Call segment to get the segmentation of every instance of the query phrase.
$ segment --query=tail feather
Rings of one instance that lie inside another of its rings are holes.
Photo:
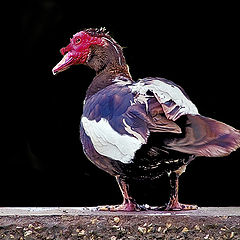
[[[182,138],[177,138],[166,141],[165,143],[168,149],[170,149],[186,153],[193,154],[197,156],[218,157],[224,156],[228,155],[235,150],[240,147],[240,131],[226,124],[216,120],[199,115],[187,115],[187,119],[188,118],[185,130],[185,136]]]

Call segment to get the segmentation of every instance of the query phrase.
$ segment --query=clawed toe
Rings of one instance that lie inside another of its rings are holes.
[[[185,204],[178,203],[176,204],[167,204],[163,206],[159,207],[157,207],[151,210],[160,211],[182,211],[197,210],[198,208],[198,206],[197,205],[193,205]]]
[[[138,211],[146,211],[150,209],[151,208],[147,205],[141,205],[134,203],[126,203],[128,204],[115,205],[111,205],[101,206],[97,207],[97,210],[100,211],[108,211],[112,212],[119,211],[129,212]]]
[[[181,208],[180,210],[197,210],[198,208],[198,206],[196,205],[182,204],[180,204]]]

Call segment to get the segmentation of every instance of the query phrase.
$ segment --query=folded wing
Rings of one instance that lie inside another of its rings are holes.
[[[132,91],[138,93],[137,97],[144,102],[144,98],[148,98],[148,94],[153,94],[159,103],[160,103],[165,115],[167,119],[175,121],[183,115],[190,114],[195,115],[199,114],[196,106],[194,105],[185,92],[181,87],[171,81],[161,78],[144,78],[135,84],[131,87]]]

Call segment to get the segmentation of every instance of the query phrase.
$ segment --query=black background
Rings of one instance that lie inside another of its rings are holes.
[[[106,27],[110,34],[124,49],[124,53],[134,79],[157,76],[166,78],[175,82],[183,87],[197,106],[201,114],[220,120],[240,129],[239,104],[239,44],[238,29],[233,8],[222,6],[213,8],[196,6],[191,6],[183,11],[179,9],[168,8],[167,13],[164,8],[156,6],[128,9],[127,5],[116,4],[111,10],[106,4],[104,11],[90,3],[82,6],[80,2],[76,3],[45,0],[22,3],[16,25],[20,27],[20,34],[11,32],[8,36],[12,44],[5,45],[13,52],[10,56],[11,61],[7,73],[3,115],[6,120],[3,126],[3,147],[0,171],[1,193],[0,206],[92,206],[102,204],[116,204],[121,202],[121,195],[114,178],[97,168],[84,156],[79,138],[79,124],[86,90],[95,74],[85,66],[73,67],[67,71],[53,77],[51,69],[62,59],[58,49],[67,45],[73,34],[85,28],[94,27]],[[180,200],[185,203],[193,203],[202,206],[219,206],[240,205],[239,184],[240,150],[227,157],[219,158],[199,158],[190,164],[180,180]],[[143,183],[132,183],[131,188],[139,203],[162,205],[168,198],[168,177],[163,177],[156,181]],[[84,23],[92,20],[96,23]]]

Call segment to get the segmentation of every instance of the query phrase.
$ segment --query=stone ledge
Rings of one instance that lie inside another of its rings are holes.
[[[223,208],[201,208],[195,211],[177,212],[160,212],[154,211],[125,213],[119,212],[100,212],[93,208],[0,208],[0,239],[18,239],[22,240],[39,239],[54,239],[58,240],[63,239],[93,239],[108,239],[112,240],[123,239],[213,239],[240,239],[240,207],[225,207]]]

